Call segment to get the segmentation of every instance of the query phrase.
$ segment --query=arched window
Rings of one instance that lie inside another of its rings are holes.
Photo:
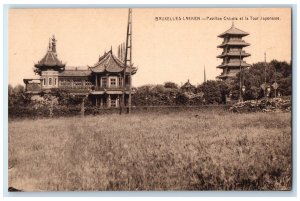
[[[49,85],[52,85],[52,78],[49,78]]]

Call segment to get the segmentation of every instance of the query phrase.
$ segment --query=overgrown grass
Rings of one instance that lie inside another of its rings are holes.
[[[179,113],[159,114],[154,113],[125,115],[111,114],[96,116],[34,120],[9,121],[9,186],[29,191],[118,190],[291,190],[291,113],[257,113],[247,114],[217,113],[185,111]]]

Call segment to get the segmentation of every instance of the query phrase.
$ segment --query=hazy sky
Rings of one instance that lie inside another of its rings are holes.
[[[237,17],[233,24],[238,28],[251,34],[243,39],[252,45],[244,49],[252,55],[245,60],[250,64],[264,60],[264,52],[267,51],[267,62],[273,59],[291,61],[291,10],[287,8],[248,8],[244,9],[238,8],[231,9],[225,8],[191,8],[149,9],[133,8],[133,62],[138,68],[138,72],[133,78],[133,86],[140,86],[144,84],[161,84],[167,81],[173,81],[180,85],[189,79],[192,84],[203,83],[203,69],[205,64],[207,79],[214,79],[222,70],[215,68],[223,61],[215,57],[223,51],[217,47],[223,40],[217,37],[232,26],[232,17]],[[93,65],[104,52],[110,50],[112,45],[113,52],[117,55],[117,47],[121,42],[125,42],[126,36],[128,9],[95,9],[10,9],[9,14],[9,53],[9,84],[23,84],[23,78],[36,78],[33,71],[34,63],[38,62],[45,55],[48,46],[49,36],[56,35],[58,58],[70,66],[82,66]],[[156,20],[156,17],[169,17],[176,20]],[[197,17],[202,20],[183,20],[187,17]],[[260,17],[274,17],[274,20],[261,20]],[[254,17],[260,18],[255,21]]]

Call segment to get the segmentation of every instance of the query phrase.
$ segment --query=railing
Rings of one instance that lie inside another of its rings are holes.
[[[114,86],[106,87],[98,86],[93,88],[97,91],[114,90],[123,90],[124,88],[121,86]],[[129,85],[127,85],[125,89],[127,90],[129,90]]]
[[[227,40],[222,42],[221,46],[230,42],[240,42],[245,43],[245,41],[244,40],[236,39],[229,39],[231,40]]]
[[[110,87],[106,86],[106,87],[101,86],[89,85],[84,86],[80,85],[82,86],[63,85],[59,85],[59,87],[57,88],[73,91],[77,91],[75,90],[82,91],[92,90],[99,91],[107,91],[105,90],[112,91],[114,90],[121,91],[124,89],[122,86],[108,86]],[[129,90],[129,85],[126,85],[125,91]]]
[[[240,64],[247,63],[245,61],[241,61],[241,62],[238,60],[233,60],[226,62],[222,62],[221,66],[222,65],[230,63],[235,63],[237,64],[242,63]]]
[[[247,54],[246,53],[243,49],[243,51],[229,51],[227,52],[223,51],[222,54],[222,55],[229,54],[240,54],[240,52],[243,54]]]
[[[59,85],[59,88],[64,89],[91,89],[95,86],[93,85],[89,85],[81,86],[83,85],[76,86],[72,85],[74,86],[70,85]]]

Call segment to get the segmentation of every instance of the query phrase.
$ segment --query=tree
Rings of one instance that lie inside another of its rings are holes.
[[[9,107],[11,107],[17,105],[23,105],[28,103],[29,101],[29,97],[26,95],[24,86],[22,85],[18,85],[14,87],[11,87],[13,86],[9,84],[8,87],[8,103]]]
[[[224,89],[228,87],[226,85],[220,81],[209,80],[198,86],[197,91],[202,91],[204,94],[204,98],[206,103],[209,104],[217,104],[222,103],[223,97],[222,99],[222,95],[226,93]]]
[[[265,73],[266,75],[266,81],[267,85],[271,87],[270,97],[275,97],[275,89],[271,86],[275,81],[275,74],[276,76],[276,81],[280,87],[277,90],[277,94],[278,92],[285,96],[290,95],[292,90],[291,85],[291,65],[284,61],[283,62],[275,60],[270,61],[272,62],[266,63],[262,62],[254,63],[250,68],[242,70],[242,76],[243,84],[245,87],[245,91],[243,95],[243,100],[248,100],[259,99],[264,97],[264,90],[260,87],[265,81]],[[238,73],[229,86],[233,99],[238,99],[240,90],[240,73]],[[264,71],[266,67],[266,72]]]
[[[178,89],[179,88],[177,84],[173,82],[168,81],[170,82],[165,82],[164,85],[165,88]]]

